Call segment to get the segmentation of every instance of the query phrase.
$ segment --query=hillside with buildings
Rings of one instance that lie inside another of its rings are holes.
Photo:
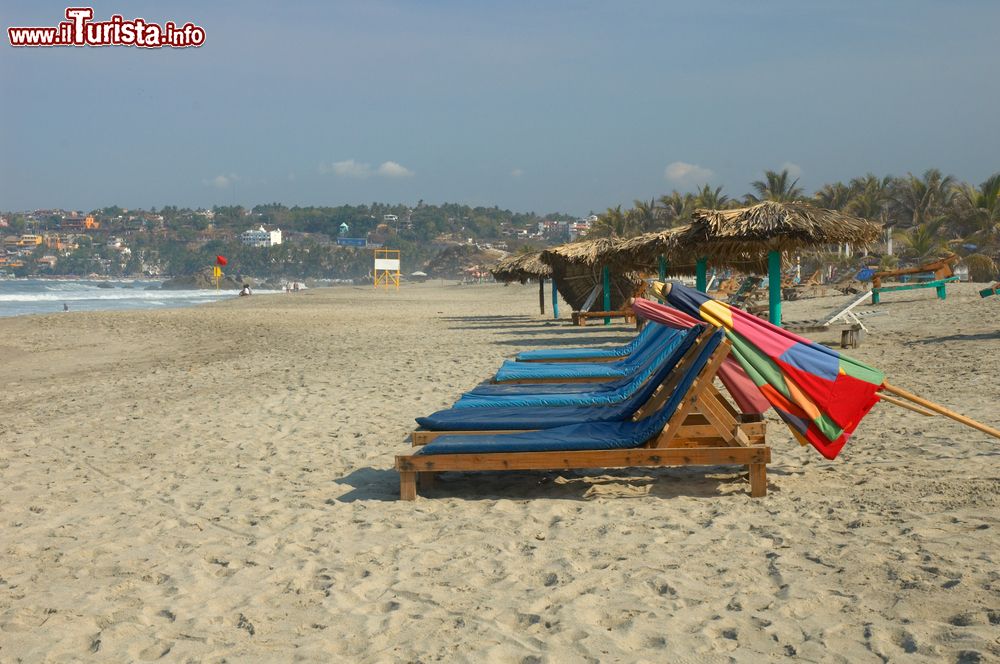
[[[162,277],[194,274],[212,263],[217,254],[228,256],[232,271],[261,278],[364,278],[371,270],[373,249],[383,247],[401,250],[404,273],[421,270],[445,249],[462,246],[505,253],[526,245],[543,246],[570,240],[586,232],[592,220],[560,214],[542,215],[454,204],[428,205],[421,201],[415,206],[378,204],[330,207],[288,207],[275,203],[248,208],[221,205],[210,210],[168,207],[157,210],[127,209],[114,206],[83,213],[73,210],[51,209],[0,213],[0,276],[55,276]]]

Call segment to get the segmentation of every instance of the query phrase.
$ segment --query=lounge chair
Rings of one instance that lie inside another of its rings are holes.
[[[631,396],[656,374],[662,372],[664,366],[676,362],[675,357],[689,346],[698,332],[669,330],[667,334],[662,335],[656,354],[633,374],[611,382],[613,389],[606,388],[607,383],[522,383],[511,385],[504,383],[496,386],[508,388],[507,392],[487,391],[474,389],[462,395],[453,405],[453,409],[476,409],[509,406],[590,406],[616,404]],[[592,388],[589,390],[568,390],[562,389],[566,384]],[[582,369],[576,368],[577,373]]]
[[[948,255],[935,261],[915,267],[886,271],[875,272],[872,277],[873,288],[871,292],[872,304],[876,305],[880,303],[880,293],[906,290],[929,288],[935,288],[938,299],[945,300],[947,295],[946,290],[946,284],[959,281],[958,277],[954,275],[953,265],[960,259],[955,253],[949,253]],[[882,279],[905,276],[922,275],[932,276],[931,280],[913,283],[906,283],[895,286],[882,286]]]
[[[642,346],[640,350],[622,359],[611,362],[581,362],[527,363],[508,360],[504,362],[494,377],[494,382],[502,383],[531,382],[535,383],[556,382],[585,382],[604,381],[633,376],[650,363],[661,350],[663,343],[677,335],[677,331],[661,326],[653,332],[648,342]]]
[[[415,418],[422,428],[438,431],[446,430],[485,430],[540,429],[587,421],[613,421],[626,419],[634,415],[653,395],[656,390],[665,382],[705,328],[700,326],[682,333],[661,362],[657,363],[647,378],[632,385],[609,392],[603,391],[584,393],[544,393],[498,396],[478,407],[455,407],[438,411],[425,417]]]
[[[606,348],[572,348],[540,349],[521,352],[516,357],[516,361],[523,362],[561,362],[584,361],[612,361],[621,359],[635,352],[645,344],[656,329],[656,325],[646,325],[629,343],[621,346]]]
[[[845,304],[838,306],[827,315],[821,318],[809,321],[783,321],[781,326],[791,331],[805,333],[825,332],[835,327],[841,328],[841,348],[859,347],[861,338],[861,332],[869,331],[860,319],[861,315],[853,310],[870,296],[873,291],[869,290],[863,293],[852,295],[850,300]]]
[[[702,335],[680,362],[670,380],[657,394],[657,403],[643,409],[629,421],[576,424],[538,431],[504,434],[442,435],[412,454],[396,456],[396,469],[400,474],[401,500],[416,499],[418,474],[422,481],[432,481],[435,473],[445,471],[548,470],[696,465],[749,465],[751,496],[763,496],[766,492],[766,465],[770,460],[770,448],[751,440],[744,426],[714,398],[712,381],[729,351],[729,343],[720,330]],[[699,410],[702,424],[690,424],[687,418]]]

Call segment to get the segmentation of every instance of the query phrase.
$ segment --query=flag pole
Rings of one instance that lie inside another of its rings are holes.
[[[884,390],[922,406],[927,409],[950,418],[961,423],[1000,439],[1000,431],[953,411],[886,382],[881,386]]]

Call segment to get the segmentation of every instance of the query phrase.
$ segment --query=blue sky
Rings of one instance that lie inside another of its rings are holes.
[[[0,45],[0,209],[191,206],[279,201],[289,205],[379,202],[464,202],[528,211],[584,213],[709,182],[738,197],[767,169],[791,168],[808,190],[869,172],[899,175],[935,167],[976,184],[1000,168],[999,3],[993,0],[897,1],[519,2],[123,2],[93,4],[97,21],[117,13],[158,23],[191,21],[206,28],[207,42],[198,49],[75,48],[21,49]],[[3,27],[58,24],[66,3],[6,0],[0,12]]]

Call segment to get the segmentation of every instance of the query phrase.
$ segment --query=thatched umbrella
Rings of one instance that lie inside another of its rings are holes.
[[[772,323],[781,324],[781,253],[805,248],[845,242],[864,247],[875,244],[881,238],[881,224],[858,218],[836,211],[816,208],[804,203],[766,201],[749,207],[725,210],[696,209],[689,228],[674,238],[679,245],[702,257],[710,257],[716,261],[752,257],[767,258],[769,282],[770,319]],[[699,260],[699,285],[703,287],[704,262]]]
[[[539,301],[541,315],[545,314],[544,299],[544,283],[546,278],[551,277],[552,273],[552,268],[541,260],[541,252],[529,252],[520,254],[513,254],[501,259],[491,271],[496,280],[508,283],[513,281],[517,281],[523,284],[532,279],[537,279],[539,283]],[[557,317],[557,293],[553,285],[553,308]]]
[[[674,228],[648,233],[621,241],[605,259],[614,264],[647,273],[658,269],[660,278],[665,278],[668,267],[671,274],[686,275],[695,275],[699,273],[698,261],[702,254],[695,252],[696,248],[683,240],[691,231],[690,224]],[[758,252],[733,252],[716,256],[713,252],[706,260],[704,264],[723,269],[732,269],[744,272],[762,272],[766,270],[766,259]]]
[[[599,238],[575,242],[548,249],[542,252],[541,260],[551,266],[553,279],[564,298],[577,311],[582,310],[595,287],[602,286],[604,291],[604,311],[618,310],[633,296],[642,279],[632,271],[625,270],[609,258],[621,240]]]
[[[541,260],[541,252],[529,252],[518,254],[512,254],[500,260],[491,271],[497,281],[507,282],[518,281],[523,284],[532,279],[542,279],[551,277],[552,272],[551,267]]]

